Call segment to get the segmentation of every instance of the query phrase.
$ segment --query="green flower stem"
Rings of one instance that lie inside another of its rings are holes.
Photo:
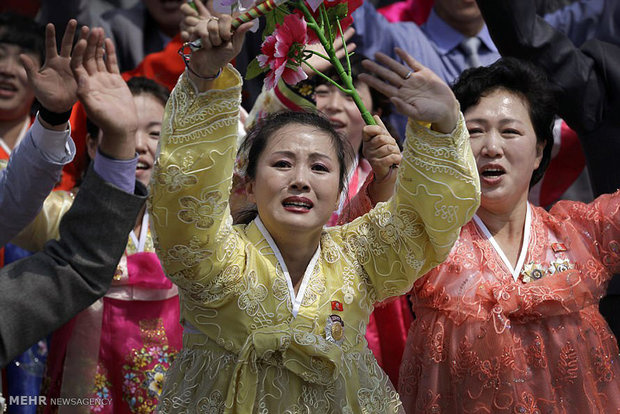
[[[330,61],[335,68],[337,73],[343,82],[344,88],[335,82],[310,66],[317,74],[321,75],[330,82],[338,86],[340,90],[352,97],[364,120],[369,125],[377,125],[374,119],[363,103],[361,98],[354,87],[352,76],[344,68],[337,57],[333,47],[333,43],[328,40],[318,24],[302,0],[299,0],[295,2],[297,8],[303,12],[308,27],[315,32],[319,40],[327,53]],[[326,18],[324,18],[324,23],[329,24]],[[322,4],[320,7],[324,7]]]
[[[307,62],[304,63],[309,66],[317,75],[323,78],[323,79],[337,87],[339,90],[348,95],[351,95],[351,91],[348,89],[346,89],[332,79],[328,77]]]

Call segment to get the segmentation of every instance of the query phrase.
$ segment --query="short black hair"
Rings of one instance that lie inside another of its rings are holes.
[[[530,183],[530,187],[537,183],[543,176],[551,158],[551,151],[553,144],[553,127],[556,110],[556,103],[554,94],[544,72],[529,62],[510,57],[504,57],[489,66],[469,69],[463,72],[455,82],[452,88],[464,114],[469,107],[479,104],[480,98],[500,89],[505,89],[523,98],[527,104],[531,121],[536,134],[537,142],[544,144],[543,155],[540,165],[533,173]]]
[[[28,17],[11,12],[0,13],[0,43],[10,44],[18,46],[25,52],[31,53],[39,57],[41,64],[44,62],[45,48],[45,28],[32,19]]]
[[[150,78],[137,76],[131,78],[126,82],[133,96],[145,95],[149,95],[160,101],[165,108],[165,106],[170,95],[170,93],[168,89]],[[96,139],[99,133],[99,127],[88,118],[86,119],[86,129],[88,133],[94,139]]]

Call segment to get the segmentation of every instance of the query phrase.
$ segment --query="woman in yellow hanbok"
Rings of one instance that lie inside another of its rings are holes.
[[[269,118],[248,135],[253,141],[249,154],[247,191],[259,214],[250,224],[232,226],[228,203],[236,152],[237,121],[241,95],[241,76],[228,62],[239,52],[247,24],[231,34],[229,15],[199,21],[186,18],[188,35],[202,40],[203,48],[194,52],[169,101],[164,118],[159,159],[152,182],[150,205],[156,249],[168,277],[179,286],[184,345],[166,376],[158,410],[163,413],[402,413],[398,395],[370,352],[363,334],[374,303],[409,291],[414,281],[446,258],[462,227],[471,217],[479,205],[479,183],[466,132],[453,92],[432,73],[410,58],[379,73],[400,91],[401,100],[394,102],[411,117],[395,195],[369,213],[344,226],[325,228],[345,183],[347,146],[325,118],[307,113],[281,113]],[[366,126],[364,139],[387,144],[394,141],[381,126]]]

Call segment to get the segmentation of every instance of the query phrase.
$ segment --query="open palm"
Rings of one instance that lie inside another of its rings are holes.
[[[71,109],[77,99],[77,85],[70,66],[73,40],[77,25],[76,20],[70,20],[63,36],[60,53],[58,53],[55,37],[55,27],[51,24],[46,25],[46,34],[45,61],[42,67],[38,68],[30,57],[26,55],[21,56],[22,62],[26,70],[28,78],[37,99],[45,108],[53,112],[62,113]],[[86,28],[82,33],[83,38],[87,32]]]
[[[362,62],[363,66],[374,75],[360,74],[360,79],[390,98],[399,112],[414,120],[433,124],[433,129],[443,133],[450,133],[454,128],[458,119],[458,103],[450,87],[433,72],[422,65],[405,52],[397,48],[396,52],[408,66],[402,64],[382,53],[377,53],[376,58],[381,64],[366,60]]]
[[[104,40],[107,57],[104,61],[103,32],[98,29],[93,29],[86,40],[82,40],[76,45],[72,61],[72,69],[77,80],[77,96],[83,104],[89,118],[105,132],[111,134],[124,134],[129,130],[135,130],[137,121],[136,109],[132,95],[119,71],[113,44],[109,39]]]
[[[403,103],[400,105],[396,104],[399,108],[406,115],[420,121],[434,123],[441,121],[450,110],[453,110],[454,96],[448,85],[444,82],[433,72],[427,68],[423,68],[412,75],[409,79],[405,80],[394,96]]]

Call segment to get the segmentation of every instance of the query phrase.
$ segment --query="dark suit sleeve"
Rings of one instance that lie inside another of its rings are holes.
[[[477,0],[492,38],[502,56],[512,56],[533,62],[545,70],[550,81],[557,89],[559,94],[559,115],[566,121],[568,125],[579,133],[593,130],[600,121],[602,115],[606,92],[604,82],[597,70],[595,60],[578,48],[563,34],[556,30],[535,14],[535,2],[531,0]]]
[[[104,181],[91,169],[87,175],[71,208],[60,223],[60,240],[48,242],[43,251],[20,261],[11,264],[0,270],[0,367],[5,365],[16,356],[37,341],[69,321],[74,315],[87,307],[107,291],[116,267],[125,249],[129,233],[135,224],[135,220],[146,199],[146,189],[142,184],[136,183],[136,194],[129,194]]]

